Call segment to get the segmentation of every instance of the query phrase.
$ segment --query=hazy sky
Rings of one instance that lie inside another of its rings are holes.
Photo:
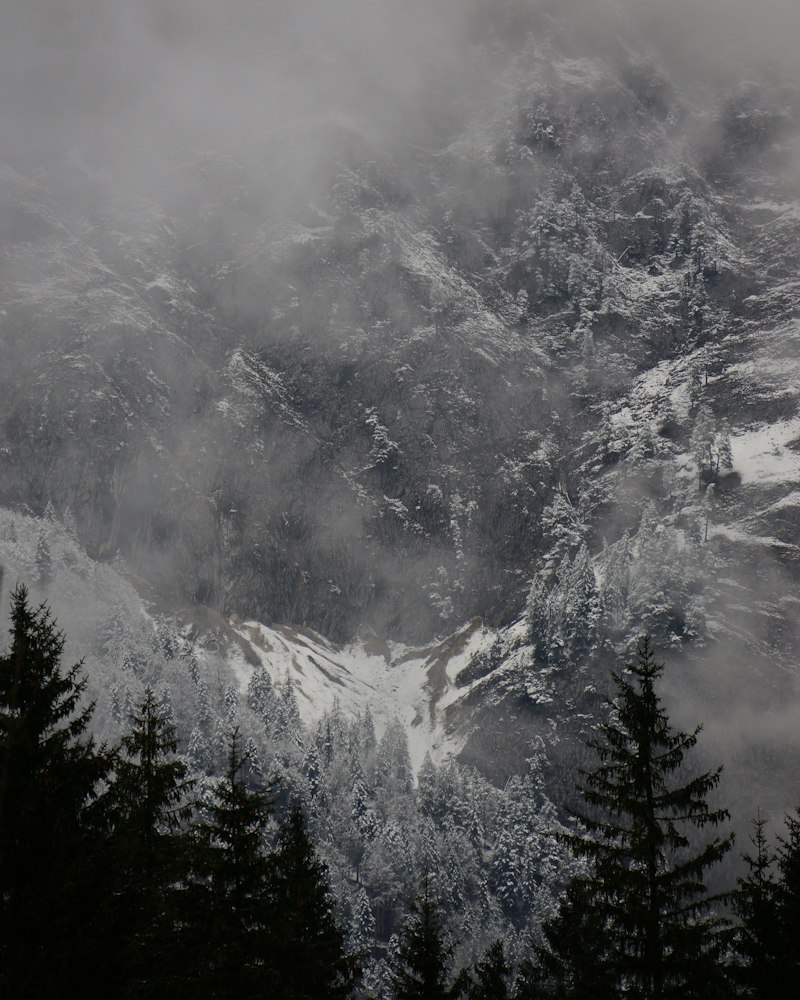
[[[471,45],[477,9],[519,6],[551,7],[570,12],[577,32],[590,40],[603,24],[613,35],[621,22],[608,19],[608,10],[621,11],[627,24],[635,23],[687,73],[719,73],[728,84],[747,72],[752,59],[765,60],[785,75],[794,74],[796,45],[800,37],[800,6],[793,0],[763,0],[757,5],[740,0],[576,0],[330,0],[74,0],[27,0],[0,6],[0,157],[35,159],[44,152],[76,145],[92,149],[109,159],[149,159],[158,151],[184,143],[231,148],[251,146],[265,131],[302,116],[345,111],[386,132],[407,127],[415,109],[423,108],[435,86],[456,89],[474,79],[476,54]],[[482,65],[482,73],[502,72],[506,61],[499,55],[496,67]]]
[[[202,143],[224,147],[250,145],[262,132],[303,116],[325,114],[332,110],[395,114],[398,104],[420,101],[428,73],[446,65],[459,51],[451,1],[428,3],[412,0],[228,0],[33,0],[4,6],[0,15],[0,81],[4,96],[0,110],[4,134],[13,146],[35,149],[86,143],[113,157],[116,149],[135,156],[148,153],[140,144]]]

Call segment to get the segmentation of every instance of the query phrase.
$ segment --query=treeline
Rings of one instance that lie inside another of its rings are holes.
[[[185,762],[178,758],[175,732],[149,689],[131,716],[129,730],[116,749],[97,744],[88,733],[93,707],[81,705],[84,688],[80,664],[62,670],[63,639],[45,608],[32,609],[24,587],[12,594],[12,640],[8,654],[0,659],[0,994],[4,997],[271,997],[297,1000],[351,995],[360,965],[345,949],[345,934],[336,921],[326,873],[309,840],[303,813],[294,807],[273,830],[271,788],[254,788],[236,728],[229,735],[227,768],[207,802],[198,802]]]
[[[664,666],[656,662],[649,638],[640,641],[635,661],[613,676],[616,694],[609,706],[609,720],[589,744],[597,765],[582,772],[578,789],[584,808],[574,811],[575,829],[563,837],[584,868],[567,883],[556,914],[545,920],[527,955],[513,971],[503,941],[495,941],[479,961],[457,975],[448,967],[448,951],[435,904],[425,893],[402,937],[400,974],[392,976],[397,1000],[623,1000],[742,1000],[793,1000],[800,990],[800,813],[786,817],[787,831],[772,850],[760,815],[754,822],[751,852],[744,854],[745,872],[732,891],[710,894],[705,877],[733,846],[733,835],[719,832],[729,818],[727,811],[708,802],[720,779],[721,769],[700,774],[684,763],[699,734],[673,731],[655,688]]]
[[[225,774],[215,781],[196,784],[179,749],[171,719],[150,688],[131,709],[128,729],[117,748],[96,744],[89,734],[93,707],[84,705],[81,665],[61,668],[64,640],[44,607],[32,608],[24,587],[12,594],[12,642],[0,665],[0,995],[12,997],[93,996],[260,997],[291,1000],[331,998],[575,1000],[624,997],[793,998],[800,978],[800,815],[788,818],[787,833],[772,850],[759,817],[744,874],[734,892],[711,895],[705,877],[732,847],[725,810],[710,804],[720,771],[698,774],[683,764],[698,735],[673,731],[655,688],[661,671],[648,641],[641,642],[635,662],[617,676],[608,720],[592,745],[597,767],[581,774],[582,807],[561,839],[575,856],[574,872],[555,911],[520,951],[518,940],[498,939],[481,955],[454,956],[457,942],[447,923],[442,878],[432,864],[381,962],[374,963],[375,917],[365,892],[349,932],[337,914],[328,874],[313,845],[305,813],[314,821],[314,804],[291,802],[250,756],[235,725],[227,733]],[[435,783],[423,772],[418,793],[430,813],[437,811]],[[358,820],[368,827],[370,811],[353,799]],[[477,813],[461,824],[480,835]]]

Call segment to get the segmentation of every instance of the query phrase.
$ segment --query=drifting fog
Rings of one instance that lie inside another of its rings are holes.
[[[764,77],[778,87],[798,84],[796,50],[800,35],[800,7],[795,0],[705,0],[437,0],[9,0],[0,9],[0,158],[28,176],[65,157],[97,175],[98,186],[110,179],[155,195],[163,204],[182,195],[174,168],[194,151],[219,151],[257,162],[281,135],[327,119],[345,121],[390,152],[420,145],[445,146],[468,116],[500,90],[515,45],[522,46],[532,10],[537,31],[559,30],[559,50],[623,58],[628,45],[651,52],[686,96],[708,97],[712,104],[750,77]],[[767,731],[775,744],[796,750],[800,705],[791,682],[782,688],[781,700],[755,704],[752,672],[731,647],[707,658],[699,676],[686,677],[677,666],[671,696],[678,720],[688,727],[708,716],[715,702],[726,709],[710,717],[705,744],[712,759],[757,753]],[[325,530],[346,538],[357,535],[359,511],[345,509]],[[271,480],[290,479],[294,456],[271,455]],[[183,451],[200,451],[206,427],[186,422]],[[315,134],[307,150],[294,136],[291,147],[310,159],[325,158],[324,139]],[[436,554],[413,568],[418,578],[436,571]],[[772,806],[785,806],[783,784],[769,792]],[[548,19],[548,10],[559,11],[558,28]],[[162,553],[166,564],[173,556],[168,547]],[[753,800],[748,788],[740,806]],[[475,190],[476,201],[492,194]]]
[[[32,0],[5,4],[0,11],[0,129],[3,156],[24,167],[69,150],[130,177],[144,179],[187,146],[231,152],[254,151],[268,133],[307,118],[342,113],[385,138],[436,138],[450,113],[491,89],[506,66],[507,48],[498,49],[496,63],[473,43],[485,36],[486,24],[512,35],[537,10],[544,31],[548,8],[572,15],[567,28],[576,47],[592,52],[636,35],[690,79],[730,86],[748,73],[767,71],[780,80],[796,74],[795,42],[800,36],[800,12],[793,0],[765,0],[756,6],[743,0],[669,0],[406,0],[127,0]]]
[[[455,64],[457,20],[452,3],[351,0],[235,0],[222,4],[204,0],[138,1],[73,0],[5,5],[0,17],[0,79],[3,87],[2,128],[11,152],[28,158],[73,148],[125,172],[149,171],[186,146],[235,152],[253,152],[267,133],[316,116],[345,112],[384,130],[400,126],[410,107],[423,102],[432,77],[464,70]]]

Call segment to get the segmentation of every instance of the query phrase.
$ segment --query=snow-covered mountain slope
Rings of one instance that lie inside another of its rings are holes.
[[[142,598],[121,562],[111,566],[94,561],[77,545],[72,524],[0,511],[0,561],[6,586],[27,583],[35,600],[45,600],[68,638],[65,656],[84,660],[92,697],[98,699],[98,735],[115,739],[125,719],[110,710],[111,690],[128,688],[135,701],[144,683],[169,690],[185,742],[197,722],[185,699],[202,674],[221,707],[227,690],[234,690],[244,706],[255,671],[264,668],[276,691],[291,685],[302,722],[312,731],[323,715],[335,709],[348,717],[371,714],[379,738],[392,723],[400,723],[408,736],[412,768],[416,774],[427,752],[436,762],[457,756],[466,741],[471,720],[468,715],[457,716],[460,701],[474,693],[482,678],[465,681],[463,671],[493,644],[495,633],[477,619],[445,640],[423,647],[411,647],[369,636],[341,646],[310,630],[248,622],[228,622],[200,607],[180,607]]]
[[[243,652],[230,660],[244,690],[252,674],[252,659],[264,666],[275,685],[280,685],[288,675],[292,678],[302,718],[311,724],[336,704],[343,712],[351,714],[370,712],[380,733],[393,719],[401,722],[408,736],[412,767],[416,774],[427,752],[436,762],[458,754],[467,740],[471,719],[457,717],[460,700],[469,697],[481,683],[480,678],[465,684],[460,674],[476,657],[490,647],[496,636],[484,623],[476,620],[441,642],[419,649],[391,642],[360,640],[339,648],[316,633],[278,626],[271,628],[252,621],[233,627],[243,646]]]
[[[199,808],[210,799],[216,778],[227,765],[232,732],[238,732],[245,781],[271,786],[276,814],[301,803],[306,810],[316,849],[326,862],[340,920],[356,936],[364,906],[370,910],[369,939],[383,949],[403,917],[407,897],[423,874],[447,895],[447,918],[458,929],[459,953],[468,956],[500,934],[524,950],[531,929],[555,908],[561,878],[574,867],[558,837],[563,831],[557,811],[544,792],[540,767],[541,747],[533,747],[528,766],[500,789],[472,768],[461,766],[453,759],[465,736],[445,718],[445,709],[458,705],[461,669],[485,647],[489,633],[479,622],[429,649],[382,646],[374,638],[340,647],[307,630],[228,622],[201,606],[166,606],[140,596],[120,562],[107,566],[90,559],[76,542],[72,523],[59,521],[50,509],[44,520],[0,510],[0,560],[6,584],[28,579],[33,600],[46,600],[66,634],[65,669],[82,655],[77,678],[86,678],[93,735],[116,747],[147,687],[176,731],[179,754],[189,767]]]
[[[491,17],[469,44],[478,64],[496,67],[486,85],[452,101],[440,123],[407,142],[344,114],[317,114],[265,134],[258,153],[181,151],[172,155],[170,183],[131,194],[72,157],[26,176],[6,165],[0,173],[0,503],[41,518],[49,501],[103,569],[119,554],[158,613],[220,640],[220,697],[263,665],[276,685],[289,667],[308,719],[335,700],[409,725],[417,762],[427,746],[460,754],[502,782],[521,762],[533,737],[547,743],[553,786],[566,795],[582,739],[596,723],[609,670],[646,630],[670,662],[671,708],[689,725],[706,719],[708,755],[731,756],[742,788],[768,774],[771,801],[782,802],[798,758],[797,570],[800,545],[798,322],[797,93],[768,79],[728,87],[674,71],[620,24],[602,42],[584,36],[550,4],[500,30]],[[726,733],[734,716],[749,737],[733,747]],[[217,654],[204,638],[196,653],[216,669]]]

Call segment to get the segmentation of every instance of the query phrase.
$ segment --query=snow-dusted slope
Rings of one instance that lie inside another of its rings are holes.
[[[473,722],[471,713],[458,713],[459,704],[475,693],[482,679],[465,680],[462,672],[493,644],[497,634],[477,619],[446,639],[421,648],[369,638],[341,646],[312,631],[284,626],[229,622],[202,609],[143,600],[122,565],[101,565],[88,557],[76,542],[71,527],[55,519],[37,519],[0,510],[0,568],[6,588],[25,582],[35,601],[45,599],[68,638],[67,657],[84,659],[92,697],[98,699],[97,734],[114,738],[125,720],[110,709],[112,690],[130,689],[135,700],[144,683],[167,689],[178,714],[183,742],[195,725],[192,705],[197,676],[204,676],[217,698],[232,688],[243,706],[255,668],[264,667],[277,691],[291,683],[302,720],[311,732],[322,716],[336,706],[347,718],[370,712],[379,738],[391,722],[399,722],[408,737],[412,767],[415,774],[427,752],[438,762],[459,755]]]
[[[9,167],[0,169],[0,503],[41,518],[49,500],[60,518],[72,509],[80,542],[103,564],[121,555],[158,620],[172,618],[198,639],[197,656],[240,694],[260,664],[280,686],[289,672],[309,721],[334,702],[401,719],[413,737],[415,763],[429,746],[485,765],[505,754],[501,777],[520,765],[534,737],[547,741],[556,781],[574,768],[577,745],[596,723],[608,674],[645,630],[670,660],[676,707],[723,745],[724,721],[755,691],[769,709],[798,704],[796,603],[800,561],[800,391],[797,256],[800,234],[795,185],[797,95],[768,81],[715,90],[661,65],[620,23],[605,47],[575,36],[555,7],[532,12],[532,29],[512,39],[490,27],[473,49],[499,67],[489,86],[456,107],[419,143],[394,141],[344,115],[320,115],[265,135],[257,156],[205,151],[176,156],[168,192],[123,193],[73,160],[25,178]],[[774,753],[797,760],[797,739],[788,735]],[[741,757],[765,735],[754,731]]]
[[[340,648],[314,632],[282,627],[269,627],[250,621],[233,627],[245,650],[238,654],[233,650],[230,661],[244,691],[252,674],[254,659],[266,668],[274,684],[280,685],[290,676],[295,689],[302,717],[311,725],[336,704],[347,714],[370,712],[380,733],[392,719],[401,722],[408,736],[412,766],[416,772],[427,752],[437,761],[459,754],[469,733],[470,718],[462,718],[460,727],[452,709],[482,682],[459,683],[459,674],[495,640],[495,633],[477,620],[442,642],[418,649],[391,642],[360,640]]]

